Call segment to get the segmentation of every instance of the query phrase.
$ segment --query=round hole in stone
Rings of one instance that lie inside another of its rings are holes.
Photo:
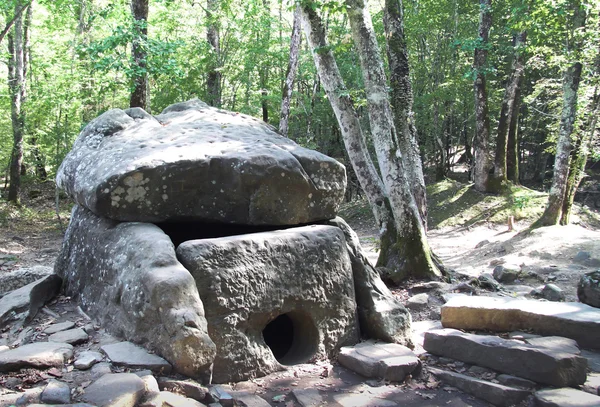
[[[316,352],[318,347],[319,337],[318,331],[310,315],[302,311],[292,311],[280,315],[268,323],[262,332],[264,340],[267,345],[271,350],[277,361],[283,365],[292,365],[306,362],[312,358]]]

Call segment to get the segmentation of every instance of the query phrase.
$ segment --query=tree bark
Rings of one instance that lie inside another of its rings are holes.
[[[211,48],[211,56],[207,73],[207,102],[210,106],[221,107],[222,102],[221,98],[222,94],[221,85],[222,75],[220,71],[221,57],[220,43],[219,22],[218,16],[216,15],[219,9],[219,0],[207,0],[207,19],[208,23],[207,30],[207,40]]]
[[[476,47],[474,54],[474,68],[475,79],[474,83],[475,99],[476,132],[474,140],[474,157],[473,178],[475,187],[478,191],[485,192],[488,188],[489,172],[491,167],[489,152],[490,125],[487,99],[486,80],[486,65],[487,61],[489,32],[492,24],[491,5],[491,0],[480,0],[479,42],[481,43]]]
[[[284,136],[288,137],[289,121],[289,116],[294,83],[299,61],[299,52],[302,38],[301,33],[300,14],[301,12],[299,3],[297,4],[294,13],[293,25],[290,46],[290,53],[287,71],[285,81],[283,86],[282,95],[281,114],[279,126],[279,132]]]
[[[13,24],[13,31],[9,34],[8,43],[9,56],[8,67],[8,72],[9,90],[11,98],[11,119],[13,134],[13,148],[11,157],[10,176],[10,181],[8,195],[8,201],[19,204],[19,197],[21,185],[21,171],[23,156],[23,142],[25,127],[25,116],[23,108],[26,94],[25,92],[26,86],[24,72],[25,72],[24,59],[24,34],[21,2],[17,1],[15,5],[15,15],[18,15]]]
[[[494,165],[494,171],[488,182],[488,191],[499,193],[508,180],[508,166],[507,162],[509,153],[508,148],[509,134],[514,120],[516,123],[518,109],[519,91],[524,69],[522,52],[519,48],[524,44],[526,37],[526,32],[522,32],[514,37],[514,44],[515,52],[513,62],[512,72],[507,82],[499,120],[498,127]],[[516,137],[516,130],[512,135]]]
[[[520,162],[519,155],[518,128],[519,114],[521,102],[521,92],[520,87],[517,90],[515,97],[515,107],[512,112],[512,117],[510,122],[507,145],[507,156],[506,160],[507,170],[507,180],[516,185],[520,184],[519,165]]]
[[[148,27],[147,25],[149,9],[148,0],[131,0],[131,9],[134,22],[134,36],[132,41],[133,77],[133,88],[130,99],[130,107],[140,107],[149,112],[149,88],[148,77],[147,54],[146,44],[147,44]]]

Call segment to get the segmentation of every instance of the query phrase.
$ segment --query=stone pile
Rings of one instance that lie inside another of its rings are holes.
[[[113,334],[144,345],[169,361],[175,371],[191,377],[218,382],[238,381],[267,374],[291,364],[335,356],[341,347],[357,343],[360,333],[371,338],[409,345],[410,314],[391,294],[363,254],[355,234],[343,220],[335,217],[346,187],[345,168],[335,160],[302,147],[276,133],[272,127],[252,117],[212,108],[197,100],[169,106],[160,115],[152,116],[140,109],[110,110],[90,123],[80,135],[59,170],[56,181],[76,202],[55,271],[63,279],[66,293],[74,297],[88,314],[97,319]]]

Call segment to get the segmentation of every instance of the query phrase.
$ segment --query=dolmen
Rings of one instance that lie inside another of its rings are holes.
[[[111,333],[142,345],[167,359],[178,373],[217,383],[237,381],[265,375],[294,364],[335,356],[343,346],[355,344],[363,337],[410,346],[410,316],[402,304],[393,297],[363,253],[355,233],[337,214],[347,184],[344,166],[332,158],[300,146],[277,133],[274,128],[250,116],[213,108],[196,99],[167,107],[161,114],[153,116],[139,108],[109,110],[88,124],[78,137],[57,173],[57,183],[76,203],[54,271],[63,279],[63,289]]]

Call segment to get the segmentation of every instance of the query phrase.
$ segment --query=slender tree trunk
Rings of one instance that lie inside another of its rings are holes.
[[[265,123],[269,123],[268,98],[268,89],[270,62],[263,56],[258,68],[259,79],[261,90],[261,102],[262,118]],[[265,23],[260,26],[264,27],[264,31],[258,33],[257,38],[259,42],[268,46],[270,42],[271,29],[270,18],[270,7],[269,0],[262,0],[263,6],[263,10],[261,14],[261,20],[266,19]]]
[[[503,186],[508,180],[507,168],[509,135],[513,120],[516,122],[518,109],[519,90],[524,70],[522,52],[519,48],[523,45],[526,38],[526,32],[522,32],[514,37],[514,45],[515,51],[512,72],[507,82],[498,125],[494,166],[494,171],[488,182],[488,192],[500,192]]]
[[[520,87],[517,90],[515,97],[515,106],[513,110],[509,128],[507,146],[507,156],[506,160],[507,170],[507,180],[516,185],[520,184],[519,165],[520,161],[519,154],[518,129],[519,113],[521,102],[521,92]]]
[[[134,21],[134,36],[132,42],[132,56],[134,69],[133,80],[133,88],[130,99],[130,107],[140,107],[149,112],[149,89],[147,59],[147,49],[148,19],[149,7],[148,0],[131,0],[131,9]]]
[[[221,87],[222,75],[220,71],[221,59],[219,21],[217,14],[219,10],[219,0],[207,0],[207,19],[208,23],[207,32],[207,40],[211,48],[211,56],[208,68],[207,77],[207,102],[210,106],[221,107],[222,101],[222,92]]]
[[[475,97],[476,132],[474,140],[474,158],[473,177],[475,189],[482,192],[487,191],[488,187],[489,172],[491,167],[489,152],[490,125],[488,108],[486,84],[486,65],[487,61],[489,32],[492,24],[491,4],[491,0],[480,0],[480,8],[479,37],[480,43],[475,50],[474,55],[474,68],[475,79],[474,83]]]
[[[413,92],[410,80],[410,71],[407,48],[404,31],[402,0],[386,0],[384,11],[384,23],[387,41],[387,54],[390,71],[391,103],[398,140],[398,144],[404,160],[407,180],[410,186],[419,211],[424,228],[427,229],[427,214],[426,191],[416,128],[414,122],[414,114],[412,110],[413,102]]]
[[[564,73],[563,84],[563,105],[555,158],[553,179],[546,208],[541,217],[534,223],[533,227],[557,225],[561,219],[564,200],[566,193],[569,174],[570,162],[570,156],[572,148],[572,143],[571,139],[577,114],[578,91],[581,77],[582,65],[578,60],[570,66]],[[583,27],[585,23],[585,12],[578,2],[574,6],[574,30]]]
[[[14,23],[12,33],[9,34],[8,45],[9,56],[8,71],[9,90],[11,97],[11,118],[13,133],[13,148],[11,157],[10,178],[8,197],[9,202],[19,203],[19,198],[21,183],[21,171],[23,156],[23,142],[25,127],[25,116],[23,108],[26,86],[24,72],[25,68],[24,63],[24,36],[22,12],[22,4],[17,0],[15,7],[15,15],[19,14]]]
[[[427,240],[425,228],[419,208],[410,184],[411,178],[407,169],[410,162],[407,158],[411,150],[403,151],[399,138],[412,139],[409,133],[399,137],[393,120],[391,107],[387,93],[387,86],[384,68],[369,12],[363,0],[346,0],[346,8],[351,28],[353,40],[359,55],[366,94],[370,126],[380,171],[391,208],[396,233],[391,240],[381,240],[381,250],[378,264],[392,269],[397,281],[409,276],[420,278],[435,278],[442,275],[434,263]],[[396,89],[398,100],[406,102],[411,99],[407,89]],[[402,109],[409,113],[412,107],[404,105]],[[409,132],[409,126],[403,126],[403,130]]]
[[[289,115],[294,83],[299,61],[299,52],[302,38],[301,33],[300,12],[301,12],[299,3],[295,9],[294,14],[293,25],[290,46],[290,53],[288,66],[282,92],[281,116],[279,126],[279,132],[286,137],[288,136],[289,120]]]

